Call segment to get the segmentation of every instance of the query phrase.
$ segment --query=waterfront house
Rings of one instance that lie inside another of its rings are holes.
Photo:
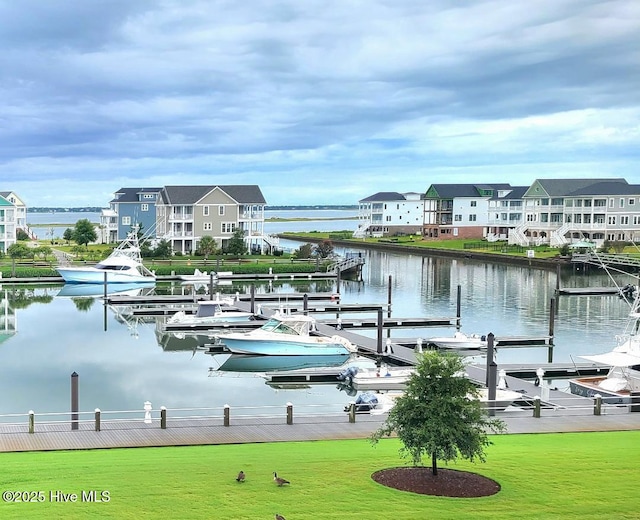
[[[489,201],[495,197],[505,196],[513,188],[508,184],[432,184],[424,195],[424,209],[423,232],[424,238],[442,239],[459,238],[480,239],[486,237],[489,220]]]
[[[26,217],[27,213],[27,206],[13,191],[0,191],[0,251],[6,252],[7,248],[16,242],[18,229],[24,232],[32,239],[37,238],[28,225]]]
[[[166,186],[161,189],[156,204],[156,237],[169,241],[173,250],[184,254],[194,252],[203,236],[211,236],[221,248],[225,248],[237,229],[242,230],[248,249],[255,253],[266,253],[275,246],[276,240],[264,234],[264,210],[266,202],[258,185],[210,185],[208,186]]]
[[[420,234],[422,230],[423,204],[419,193],[379,192],[359,201],[359,222],[358,229],[353,233],[354,238],[375,237],[414,234]]]
[[[115,193],[108,209],[103,209],[100,218],[100,226],[101,236],[98,241],[105,243],[111,243],[124,240],[134,226],[138,226],[142,233],[155,237],[156,215],[156,203],[162,188],[121,188]]]
[[[523,222],[510,231],[509,242],[522,245],[539,244],[547,244],[556,247],[587,238],[600,246],[604,241],[635,241],[640,235],[640,186],[628,184],[624,178],[599,179],[538,179],[528,189],[523,196]]]
[[[486,237],[488,241],[508,240],[509,235],[513,229],[520,225],[524,219],[524,207],[523,199],[524,193],[528,190],[529,186],[519,186],[504,190],[499,190],[489,199],[488,203],[489,213],[488,213]]]

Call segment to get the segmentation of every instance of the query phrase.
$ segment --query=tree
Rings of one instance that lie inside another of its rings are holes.
[[[63,234],[63,238],[67,243],[68,246],[71,240],[73,240],[73,229],[69,228],[66,228]]]
[[[244,240],[244,231],[239,228],[235,230],[232,237],[229,240],[227,248],[227,252],[232,255],[241,256],[247,254],[248,250],[247,246]]]
[[[210,235],[206,235],[201,238],[198,247],[198,251],[200,255],[204,256],[205,260],[207,260],[209,256],[215,254],[217,248],[217,244],[215,240]]]
[[[313,245],[308,243],[300,246],[292,255],[297,259],[307,259],[311,258],[313,251]]]
[[[329,240],[324,240],[317,245],[314,250],[315,254],[321,258],[326,258],[330,257],[333,253],[334,249],[332,242]]]
[[[52,254],[52,250],[51,247],[47,246],[40,246],[35,248],[34,247],[33,251],[35,255],[40,256],[46,261],[48,255]]]
[[[16,259],[23,258],[32,258],[34,253],[29,247],[22,243],[16,242],[7,248],[7,254],[11,257],[12,261],[12,277],[15,277],[15,263]]]
[[[460,457],[467,459],[485,461],[484,448],[492,443],[488,439],[487,431],[502,432],[506,429],[503,421],[490,417],[477,398],[478,394],[477,388],[464,374],[464,365],[461,357],[454,354],[443,355],[435,351],[423,353],[415,370],[408,383],[406,392],[397,399],[384,424],[370,438],[375,444],[384,436],[388,436],[395,432],[402,443],[401,456],[410,457],[415,466],[420,465],[423,455],[431,455],[433,475],[437,475],[437,460],[452,461]]]
[[[172,248],[170,243],[165,239],[161,239],[156,246],[153,251],[153,256],[156,258],[167,258],[171,257],[172,253]]]
[[[87,219],[79,219],[76,223],[72,233],[72,239],[79,245],[83,245],[88,248],[88,244],[97,240],[97,234],[94,225]]]

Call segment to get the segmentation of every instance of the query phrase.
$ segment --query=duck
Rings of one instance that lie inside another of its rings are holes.
[[[274,480],[279,487],[281,487],[285,484],[289,484],[291,483],[287,480],[278,476],[276,472],[274,472]]]
[[[275,520],[286,520],[285,517],[279,514],[275,514]]]
[[[245,473],[241,470],[238,474],[236,478],[236,481],[240,483],[245,481]]]

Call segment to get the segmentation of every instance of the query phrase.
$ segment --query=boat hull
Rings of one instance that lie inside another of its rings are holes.
[[[57,271],[63,278],[66,283],[78,283],[101,284],[105,283],[105,275],[107,284],[121,283],[144,282],[151,282],[156,281],[154,277],[137,273],[123,273],[116,271],[103,270],[92,267],[57,267]]]
[[[338,367],[344,364],[348,361],[343,355],[320,355],[306,356],[302,355],[288,356],[273,356],[253,355],[231,354],[219,367],[217,370],[227,372],[249,372],[258,373],[274,371],[281,372],[289,372],[295,370],[324,367]]]
[[[629,393],[623,394],[604,390],[598,387],[596,384],[604,379],[596,376],[592,378],[586,378],[569,380],[570,392],[575,395],[590,398],[595,398],[596,394],[602,396],[602,402],[609,404],[629,404],[631,400]]]
[[[220,337],[221,341],[230,352],[237,354],[244,354],[282,356],[328,356],[343,355],[347,356],[352,353],[342,344],[322,341],[319,341],[322,338],[310,338],[312,341],[286,341],[280,338],[276,339],[255,339],[231,337]]]

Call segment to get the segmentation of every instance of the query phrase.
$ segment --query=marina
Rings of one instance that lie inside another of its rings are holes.
[[[555,302],[553,334],[549,334],[551,309],[557,283],[554,273],[511,266],[487,265],[473,260],[414,257],[362,250],[366,261],[362,281],[342,280],[338,288],[336,277],[323,281],[305,279],[233,280],[229,286],[217,286],[222,297],[233,297],[240,310],[305,312],[315,315],[319,333],[341,336],[356,344],[363,359],[410,367],[420,346],[426,350],[428,337],[453,335],[460,317],[461,330],[495,335],[497,368],[506,370],[510,389],[525,390],[531,399],[549,389],[549,413],[561,413],[564,399],[573,399],[566,382],[575,366],[581,374],[591,374],[590,367],[576,360],[582,354],[609,350],[615,332],[624,329],[628,307],[616,294],[564,295]],[[284,409],[288,401],[297,409],[295,428],[302,425],[305,408],[312,414],[344,419],[343,410],[354,397],[330,379],[322,384],[279,383],[271,386],[245,362],[226,365],[233,370],[209,370],[218,366],[218,356],[195,334],[157,335],[156,324],[175,311],[194,312],[198,301],[216,297],[205,290],[182,286],[177,281],[161,280],[148,295],[109,295],[104,306],[101,296],[65,295],[64,287],[35,285],[33,289],[15,289],[3,284],[11,309],[15,297],[35,302],[15,308],[17,331],[0,345],[0,361],[16,368],[0,382],[0,390],[13,399],[0,401],[0,426],[13,421],[5,416],[18,413],[24,425],[27,410],[36,410],[36,424],[53,421],[46,413],[64,414],[69,408],[69,374],[80,374],[80,412],[91,423],[94,408],[103,410],[104,431],[108,430],[109,411],[141,410],[143,402],[153,402],[154,416],[162,405],[169,411],[168,427],[189,424],[178,409],[199,409],[204,416],[229,404],[232,410],[247,407]],[[606,278],[563,273],[562,287],[580,287],[610,284]],[[480,379],[486,378],[486,351],[466,352]],[[64,346],[53,353],[51,344],[38,336],[54,327],[60,337],[56,342]],[[448,317],[446,325],[425,326],[432,317]],[[538,369],[544,369],[545,387],[534,386]],[[579,407],[592,416],[593,399],[587,399]],[[397,327],[407,317],[419,318],[409,327]],[[340,326],[365,320],[372,326]],[[525,414],[530,420],[534,409],[525,407]],[[553,363],[549,363],[548,349],[553,348]],[[515,339],[517,346],[508,347],[507,340]],[[24,351],[35,363],[26,363]]]

